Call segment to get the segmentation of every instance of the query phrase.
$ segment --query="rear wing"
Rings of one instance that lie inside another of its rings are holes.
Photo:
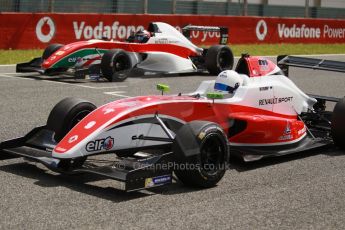
[[[295,56],[279,55],[277,58],[277,63],[278,67],[280,67],[286,76],[288,76],[289,68],[289,66],[297,67],[302,68],[308,68],[318,70],[332,71],[339,72],[344,72],[345,74],[345,62],[329,60],[313,58],[299,57]]]
[[[182,28],[182,32],[185,37],[189,39],[191,38],[191,31],[201,31],[214,32],[218,32],[220,33],[220,37],[219,44],[226,45],[228,42],[228,28],[226,27],[222,27],[206,26],[202,26],[188,25]]]

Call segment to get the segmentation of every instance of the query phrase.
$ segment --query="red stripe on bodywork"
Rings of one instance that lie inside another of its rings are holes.
[[[101,60],[101,57],[95,57],[95,58],[88,60],[81,66],[85,66],[83,67],[88,66],[92,63],[97,60]]]
[[[67,56],[79,50],[84,49],[104,49],[108,50],[113,49],[122,49],[128,52],[146,53],[149,52],[163,52],[173,54],[185,58],[198,55],[196,51],[185,47],[174,44],[148,44],[119,42],[117,41],[115,42],[98,40],[96,42],[82,41],[69,44],[58,50],[65,52],[61,55],[54,55],[54,54],[43,63],[42,66],[45,69],[49,68]]]

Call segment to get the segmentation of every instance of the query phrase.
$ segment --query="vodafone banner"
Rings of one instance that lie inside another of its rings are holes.
[[[32,13],[0,13],[0,49],[21,49],[44,48],[50,43],[60,43],[64,44],[82,40],[106,37],[118,40],[125,40],[129,35],[132,30],[136,30],[147,27],[150,22],[155,21],[159,21],[168,23],[180,30],[184,26],[188,24],[212,26],[224,26],[229,28],[229,44],[235,44],[258,43],[345,43],[345,20],[288,18],[249,17],[229,16],[173,15],[145,15],[113,14],[54,14]],[[209,45],[219,42],[219,34],[212,32],[192,32],[192,41],[197,45]]]

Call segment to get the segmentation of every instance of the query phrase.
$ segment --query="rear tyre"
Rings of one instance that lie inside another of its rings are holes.
[[[221,72],[225,70],[231,70],[233,67],[234,61],[234,57],[232,51],[228,46],[222,45],[216,45],[211,47],[210,47],[207,52],[205,58],[205,65],[210,74],[214,75],[218,75]]]
[[[87,101],[81,99],[75,98],[65,98],[55,105],[55,106],[50,113],[47,122],[47,128],[55,132],[54,136],[55,142],[59,142],[75,125],[87,115],[91,112],[96,109],[95,105]]]
[[[225,173],[229,155],[227,140],[227,138],[223,131],[217,124],[206,121],[194,121],[184,125],[177,133],[173,145],[173,150],[178,166],[174,171],[179,180],[188,186],[208,188],[216,185],[221,180]]]
[[[337,103],[333,111],[331,126],[331,135],[333,139],[335,145],[341,148],[341,149],[345,149],[345,98],[343,98],[338,102]]]
[[[44,60],[48,58],[55,52],[60,49],[63,45],[61,44],[49,44],[51,45],[47,46],[43,53],[42,58]]]
[[[108,50],[102,57],[101,64],[101,69],[103,76],[104,77],[109,81],[119,82],[123,81],[128,77],[128,73],[132,66],[131,60],[129,55],[123,50],[119,49]]]

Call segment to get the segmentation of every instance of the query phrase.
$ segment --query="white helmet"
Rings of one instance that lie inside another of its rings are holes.
[[[214,87],[214,90],[217,91],[233,94],[238,87],[242,85],[243,85],[244,79],[236,72],[232,70],[227,70],[222,72],[217,76]]]

